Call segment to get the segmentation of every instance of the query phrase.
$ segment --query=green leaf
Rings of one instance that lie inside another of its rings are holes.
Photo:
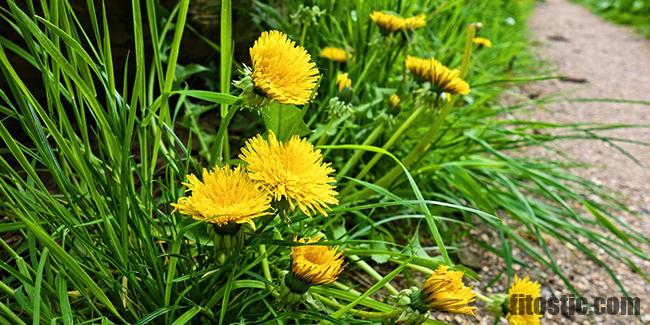
[[[377,234],[373,231],[372,236],[371,246],[373,251],[381,252],[382,251],[388,251],[385,240],[382,234]],[[389,259],[390,255],[386,254],[379,253],[375,253],[371,255],[372,260],[380,264],[386,263]]]
[[[201,307],[196,306],[192,308],[187,311],[172,323],[172,325],[181,325],[185,324],[189,321],[201,311]]]
[[[215,103],[231,105],[238,103],[240,100],[240,98],[229,94],[222,93],[209,91],[197,90],[180,90],[171,92],[171,94],[177,94],[195,98],[206,101]]]
[[[71,307],[67,293],[67,282],[64,276],[60,273],[55,277],[55,282],[59,304],[61,310],[62,321],[64,325],[68,325],[73,324],[73,316]]]
[[[272,130],[280,141],[286,141],[295,135],[302,136],[309,134],[310,130],[304,122],[303,119],[304,112],[296,107],[294,106],[280,104],[276,102],[272,102],[261,109],[262,115],[265,125],[268,130]]]
[[[627,243],[631,245],[629,237],[626,233],[622,231],[603,214],[590,204],[586,201],[582,203],[596,219],[602,226],[609,230],[620,239]]]
[[[123,320],[121,315],[101,288],[92,279],[75,259],[75,258],[70,255],[38,225],[34,223],[26,217],[19,214],[17,215],[27,227],[41,242],[44,246],[51,250],[53,255],[59,260],[61,264],[66,266],[73,278],[77,280],[79,284],[85,286],[85,288],[78,288],[86,293],[94,296],[109,310],[119,319]]]
[[[412,258],[409,258],[403,263],[398,267],[392,271],[388,274],[381,280],[376,283],[361,295],[354,300],[348,304],[342,307],[335,312],[331,315],[333,318],[338,319],[347,312],[366,298],[380,289],[387,283],[389,282],[399,274],[400,274],[405,267],[411,262]]]
[[[177,83],[181,82],[194,75],[202,72],[209,71],[207,67],[197,64],[190,64],[186,65],[176,65],[175,78]]]

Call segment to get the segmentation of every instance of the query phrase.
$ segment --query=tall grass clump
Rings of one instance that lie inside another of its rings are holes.
[[[529,100],[514,106],[499,105],[499,94],[511,83],[548,78],[531,74],[534,62],[526,51],[524,24],[532,3],[524,1],[313,1],[308,7],[298,1],[253,2],[242,9],[237,2],[221,0],[218,44],[201,34],[220,61],[211,67],[183,62],[188,35],[198,36],[188,19],[190,0],[181,0],[170,9],[153,0],[131,1],[132,49],[119,62],[112,42],[123,35],[111,34],[110,11],[90,0],[83,11],[67,0],[31,2],[7,1],[0,18],[15,37],[0,37],[0,65],[2,72],[0,137],[4,144],[0,157],[1,262],[0,319],[7,323],[130,323],[141,324],[230,323],[433,323],[441,311],[475,316],[477,299],[511,322],[539,320],[539,315],[516,316],[507,312],[506,294],[487,297],[462,281],[477,278],[475,271],[462,265],[460,254],[471,242],[503,258],[502,276],[512,279],[511,293],[539,294],[539,282],[514,275],[513,264],[536,268],[511,254],[516,246],[535,262],[556,272],[571,289],[570,279],[558,268],[547,242],[548,236],[572,245],[606,269],[618,283],[611,266],[598,258],[596,247],[640,273],[629,256],[648,258],[641,248],[649,241],[612,214],[623,208],[607,191],[569,173],[563,163],[512,154],[516,149],[564,139],[605,139],[595,133],[618,126],[543,123],[503,117],[544,100]],[[249,13],[258,37],[246,44],[247,54],[236,56],[232,15],[235,11]],[[493,232],[500,241],[484,242],[469,231]],[[25,62],[38,79],[20,72],[18,62]]]

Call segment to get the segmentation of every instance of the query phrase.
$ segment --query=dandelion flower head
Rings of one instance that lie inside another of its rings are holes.
[[[222,226],[229,223],[248,224],[254,227],[253,219],[268,214],[270,207],[271,198],[256,184],[248,176],[240,166],[233,169],[229,166],[219,168],[215,167],[210,171],[204,168],[201,181],[193,173],[187,176],[187,183],[183,183],[191,194],[180,198],[172,206],[181,213],[190,216],[195,219]]]
[[[342,48],[332,47],[324,47],[320,52],[320,57],[333,61],[343,63],[345,63],[350,56],[351,58],[351,56],[346,50]]]
[[[370,15],[371,20],[379,26],[384,32],[391,33],[399,31],[412,31],[420,28],[426,26],[426,16],[423,14],[407,18],[400,17],[400,16],[387,13],[380,11],[373,11]]]
[[[291,271],[294,276],[309,285],[319,285],[332,283],[336,280],[344,268],[343,252],[338,247],[321,245],[298,245],[291,248]],[[302,244],[310,244],[320,241],[319,236],[311,239],[304,238],[297,241]]]
[[[267,97],[282,104],[301,105],[308,103],[311,99],[319,79],[319,72],[309,53],[303,48],[288,38],[286,34],[275,30],[263,32],[250,49],[253,71],[251,76],[254,86]]]
[[[337,75],[336,81],[339,92],[343,90],[344,88],[353,86],[352,85],[352,80],[348,77],[348,73],[341,73]]]
[[[473,43],[477,45],[482,46],[487,48],[492,47],[492,43],[489,39],[481,37],[477,37],[473,38]]]
[[[460,271],[450,271],[447,266],[441,265],[431,275],[425,282],[421,289],[421,294],[424,298],[430,310],[471,315],[475,315],[476,307],[469,306],[475,299],[475,294],[471,288],[465,286],[462,280],[464,273]]]
[[[280,142],[271,130],[266,141],[260,135],[248,140],[239,157],[246,162],[249,175],[253,180],[257,182],[277,201],[284,199],[288,202],[289,206],[292,211],[297,207],[305,214],[309,216],[315,211],[327,216],[326,209],[331,205],[337,205],[336,192],[331,184],[335,182],[334,178],[329,175],[335,171],[329,164],[324,162],[321,152],[306,140],[295,136],[285,142]]]
[[[535,312],[535,306],[525,306],[520,304],[532,301],[524,298],[525,297],[531,297],[533,303],[541,296],[541,287],[539,283],[535,281],[531,281],[528,276],[521,280],[516,274],[514,280],[508,291],[509,301],[509,313],[507,316],[508,323],[511,325],[539,325],[542,315]],[[526,312],[531,311],[531,313]]]
[[[389,102],[391,106],[392,107],[396,108],[395,107],[399,106],[400,102],[401,102],[401,98],[396,94],[392,94],[389,98]]]
[[[417,76],[421,79],[430,82],[436,91],[443,92],[453,95],[467,95],[470,91],[470,85],[460,77],[460,71],[456,69],[450,69],[445,66],[434,58],[430,58],[428,59],[411,56],[407,56],[406,61],[406,68],[413,74]]]

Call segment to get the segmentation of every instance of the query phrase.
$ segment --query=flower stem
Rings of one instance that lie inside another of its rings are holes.
[[[445,120],[451,109],[454,105],[455,101],[453,97],[451,101],[446,102],[438,116],[428,131],[417,145],[402,162],[407,167],[408,167],[430,148],[432,140],[435,138],[439,129]],[[468,71],[470,59],[473,48],[473,41],[476,31],[476,27],[474,24],[470,24],[467,28],[468,31],[466,39],[460,71],[462,78],[466,75]],[[396,166],[387,174],[374,184],[384,187],[391,185],[394,180],[402,173],[402,169],[398,166]],[[368,194],[369,189],[364,190],[356,193],[353,197],[362,197]]]
[[[357,150],[344,166],[339,172],[336,177],[339,180],[344,177],[347,173],[359,160],[364,153],[365,152],[361,150]],[[375,128],[368,136],[361,145],[371,145],[383,132],[385,128],[385,124],[382,123]],[[342,193],[346,191],[347,187],[342,192]]]
[[[377,319],[396,318],[403,312],[399,309],[394,309],[390,311],[382,312],[375,312],[363,311],[355,309],[350,309],[348,312],[350,315],[362,317],[368,319]],[[344,306],[335,301],[319,294],[315,293],[310,293],[316,298],[326,305],[336,308],[340,308]]]
[[[445,103],[445,104],[426,134],[421,138],[420,142],[416,145],[402,162],[407,168],[414,162],[420,158],[431,146],[434,139],[454,104],[453,98],[451,101]],[[374,183],[377,185],[383,187],[389,187],[395,179],[404,171],[400,166],[396,166],[385,175]],[[365,189],[347,197],[345,201],[350,202],[360,197],[366,197],[373,191],[369,189]]]
[[[266,248],[265,244],[260,244],[259,247],[259,251],[262,257],[262,266],[263,272],[265,279],[271,282],[273,281],[270,270],[270,268],[268,260]]]
[[[393,134],[389,139],[384,145],[381,149],[388,150],[395,142],[411,125],[417,118],[425,109],[423,105],[414,110],[411,114],[403,123]],[[355,178],[362,179],[382,157],[382,153],[376,153],[374,157],[364,167]]]
[[[355,255],[349,256],[350,260],[354,261],[355,265],[359,267],[375,279],[379,281],[383,280],[383,276],[380,274],[373,268],[364,261],[359,258],[359,257]],[[390,283],[385,283],[384,287],[390,294],[395,295],[399,294],[398,290],[393,287]]]
[[[467,31],[468,31],[464,48],[463,56],[460,69],[460,75],[463,79],[467,75],[471,56],[473,48],[473,40],[476,34],[476,24],[471,24],[467,26]]]
[[[228,109],[226,114],[221,121],[220,126],[215,139],[215,146],[213,151],[216,155],[217,164],[221,164],[224,160],[223,151],[224,146],[227,141],[227,130],[230,122],[235,114],[239,109],[239,106],[233,106]]]
[[[481,294],[481,293],[474,290],[475,295],[477,299],[482,301],[486,303],[493,303],[493,299],[490,298]]]
[[[232,37],[232,0],[221,0],[220,29],[220,91],[225,94],[230,94],[230,89],[233,56],[232,55],[233,42]],[[223,120],[228,113],[228,105],[222,104],[220,108],[220,115]],[[230,153],[228,140],[221,142],[222,149],[219,150],[225,151],[227,157]],[[226,128],[224,137],[228,139],[228,133]],[[220,163],[222,159],[221,153],[219,153],[218,159]]]
[[[438,116],[428,131],[423,137],[416,147],[411,151],[403,161],[403,165],[407,168],[424,154],[431,146],[434,139],[454,104],[453,98],[448,102],[446,102]],[[426,219],[434,239],[446,264],[452,265],[449,257],[440,233],[434,220]],[[402,166],[396,166],[387,174],[376,182],[375,185],[386,188],[392,184],[393,182],[403,171]],[[348,196],[346,201],[349,202],[359,197],[364,197],[370,193],[371,189],[365,189],[352,195]]]
[[[321,137],[317,143],[316,146],[320,146],[324,144],[327,140],[329,137],[328,138],[328,133],[332,126],[335,121],[333,119],[329,121],[324,128],[323,132]]]

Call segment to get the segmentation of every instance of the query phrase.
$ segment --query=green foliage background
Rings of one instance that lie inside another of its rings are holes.
[[[646,0],[577,0],[576,2],[587,5],[593,11],[614,22],[633,26],[638,32],[647,37],[650,37],[650,1]]]

